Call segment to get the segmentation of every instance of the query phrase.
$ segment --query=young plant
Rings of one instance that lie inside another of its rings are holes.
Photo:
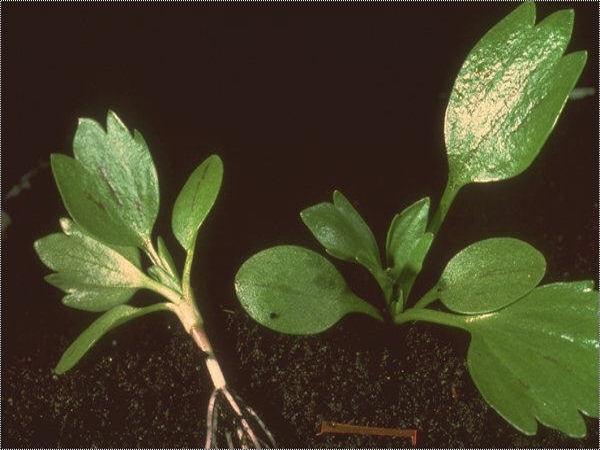
[[[434,215],[429,219],[430,198],[420,199],[393,218],[386,237],[384,261],[371,230],[353,206],[338,190],[333,193],[333,203],[320,203],[302,211],[301,218],[330,256],[362,265],[373,275],[382,290],[385,304],[376,307],[353,294],[336,268],[317,252],[295,246],[279,246],[263,250],[246,261],[236,274],[235,286],[240,303],[256,321],[278,332],[297,334],[321,333],[348,313],[364,313],[380,321],[389,320],[397,324],[419,320],[460,328],[472,334],[467,356],[470,374],[483,397],[506,421],[525,434],[536,434],[538,422],[574,437],[585,437],[587,427],[580,413],[598,418],[598,294],[591,281],[540,284],[547,266],[543,255],[526,242],[505,236],[472,243],[450,260],[437,283],[419,300],[414,303],[409,294],[430,247],[458,191],[467,184],[497,181],[517,176],[531,164],[550,133],[586,62],[585,51],[563,55],[571,35],[574,14],[568,10],[556,12],[535,26],[535,5],[530,2],[521,5],[495,26],[471,50],[456,79],[446,110],[444,132],[449,171],[447,185]],[[444,308],[427,308],[438,300]]]
[[[61,289],[67,294],[62,300],[65,305],[77,309],[103,313],[66,349],[54,371],[61,374],[72,368],[101,337],[112,329],[131,320],[156,311],[170,311],[176,314],[203,354],[214,388],[208,406],[206,448],[220,446],[264,448],[277,446],[272,436],[256,413],[238,397],[228,387],[203,325],[202,317],[197,307],[190,279],[197,234],[217,198],[222,181],[223,165],[218,155],[212,155],[198,166],[185,183],[174,204],[171,224],[174,235],[187,254],[181,275],[162,238],[152,239],[152,231],[159,210],[159,191],[157,173],[145,141],[137,130],[131,134],[114,112],[108,112],[106,131],[94,120],[80,119],[73,143],[74,158],[60,154],[51,155],[52,172],[65,206],[71,217],[60,219],[62,233],[51,234],[36,241],[34,247],[43,263],[55,272],[44,278],[51,284]],[[146,288],[161,295],[165,301],[142,307],[126,305],[137,290]],[[230,410],[226,417],[234,422],[225,429],[219,429],[220,405],[223,401]],[[141,261],[140,250],[148,257],[149,263],[145,274]]]

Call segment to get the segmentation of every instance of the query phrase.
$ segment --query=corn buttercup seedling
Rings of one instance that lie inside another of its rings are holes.
[[[65,206],[71,217],[60,219],[62,231],[39,239],[34,246],[41,260],[55,272],[47,276],[46,280],[66,293],[63,302],[66,306],[82,310],[103,313],[67,349],[54,370],[59,375],[72,368],[105,333],[126,322],[153,312],[166,310],[174,312],[203,353],[214,388],[208,404],[206,447],[267,448],[276,446],[273,437],[257,414],[234,393],[227,384],[204,328],[190,282],[191,271],[197,234],[217,198],[222,181],[223,163],[217,155],[210,156],[193,171],[178,196],[172,211],[172,231],[187,254],[181,275],[161,236],[153,239],[152,232],[159,210],[159,190],[156,170],[146,143],[138,130],[131,134],[114,112],[108,112],[106,129],[91,119],[80,119],[74,140],[73,149],[75,158],[60,154],[51,155],[51,167]],[[167,301],[143,307],[126,305],[137,290],[146,288],[159,294]],[[143,271],[140,250],[149,260],[147,272]]]
[[[558,11],[535,25],[535,5],[530,2],[521,5],[495,26],[470,51],[454,83],[445,115],[444,132],[449,171],[446,188],[434,214],[430,217],[430,198],[420,199],[392,218],[387,234],[384,257],[368,225],[341,192],[335,190],[332,203],[321,203],[301,211],[303,221],[330,256],[362,265],[375,277],[385,300],[377,307],[356,296],[330,261],[312,250],[292,245],[279,246],[260,251],[245,262],[236,274],[235,287],[241,304],[255,320],[276,331],[294,334],[310,334],[324,331],[348,313],[364,313],[378,320],[399,324],[419,320],[459,328],[471,334],[467,360],[470,373],[483,398],[508,422],[525,434],[536,434],[538,422],[576,438],[587,435],[582,414],[598,418],[598,294],[592,281],[540,284],[546,270],[545,256],[526,242],[510,237],[492,238],[470,244],[450,260],[437,283],[420,299],[414,302],[410,295],[427,253],[460,189],[467,184],[491,182],[515,177],[529,167],[551,132],[586,62],[584,50],[564,55],[573,28],[573,11]]]

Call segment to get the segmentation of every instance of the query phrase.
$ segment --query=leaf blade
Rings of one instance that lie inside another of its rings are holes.
[[[497,312],[473,317],[465,322],[472,336],[468,354],[468,366],[473,380],[487,402],[511,424],[526,434],[535,434],[537,427],[536,420],[550,427],[555,428],[573,437],[583,437],[586,433],[586,426],[579,412],[598,418],[598,389],[598,292],[592,289],[589,282],[571,283],[556,283],[536,288],[520,300]]]
[[[382,272],[381,261],[376,241],[369,227],[357,211],[343,195],[342,193],[336,190],[333,195],[333,203],[321,203],[305,209],[300,213],[301,218],[314,236],[325,248],[328,253],[337,258],[350,262],[357,262],[363,265],[373,274],[378,274]]]
[[[406,208],[400,213],[395,215],[389,227],[386,242],[386,256],[389,266],[395,269],[394,272],[400,273],[407,263],[419,240],[426,231],[430,202],[429,198],[425,197]]]
[[[69,294],[62,300],[66,305],[90,311],[101,311],[127,301],[137,289],[145,286],[146,277],[136,265],[120,253],[88,235],[72,221],[68,219],[61,219],[64,234],[57,233],[41,238],[34,243],[34,247],[41,261],[56,273],[48,276],[47,281]],[[103,292],[105,297],[100,296]]]
[[[126,305],[122,305],[116,306],[106,312],[92,323],[87,329],[82,332],[66,350],[61,357],[54,370],[55,374],[63,374],[77,364],[80,360],[96,343],[100,339],[107,333],[116,327],[138,317],[157,311],[169,310],[167,303],[159,303],[142,308],[138,308]]]
[[[60,154],[52,154],[50,158],[53,175],[63,202],[70,216],[81,226],[94,236],[110,244],[126,246],[136,246],[140,244],[139,238],[117,217],[115,218],[105,203],[105,199],[110,195],[106,190],[106,186],[99,184],[96,178],[83,167],[80,162],[73,158]]]
[[[223,173],[223,163],[218,155],[211,155],[198,166],[190,176],[179,193],[174,206],[172,216],[172,229],[175,236],[185,250],[190,250],[195,240],[198,231],[214,204],[220,190]]]
[[[585,58],[561,57],[571,36],[573,19],[572,11],[558,11],[535,26],[535,5],[526,2],[492,28],[475,46],[468,55],[457,77],[446,112],[444,129],[451,184],[458,186],[473,182],[487,182],[513,177],[525,170],[535,158],[552,130],[565,103],[582,70]]]
[[[89,119],[80,119],[73,143],[73,150],[75,157],[93,176],[96,181],[95,189],[109,215],[137,239],[136,245],[142,245],[149,240],[158,213],[159,203],[159,192],[157,172],[147,145],[140,133],[136,131],[132,134],[114,112],[108,111],[105,131],[96,121]],[[107,239],[101,230],[94,230],[96,237],[102,240]],[[80,223],[82,217],[73,217]]]
[[[490,238],[470,245],[453,257],[444,270],[438,283],[438,295],[443,304],[453,311],[465,314],[478,314],[497,310],[517,300],[536,287],[545,274],[546,262],[542,254],[527,243],[513,238]]]
[[[235,278],[236,293],[243,307],[255,320],[273,330],[291,334],[311,334],[323,331],[331,326],[347,314],[354,312],[364,313],[382,321],[381,314],[375,308],[353,294],[333,265],[322,256],[305,248],[293,246],[279,246],[264,250],[252,256],[239,269]]]

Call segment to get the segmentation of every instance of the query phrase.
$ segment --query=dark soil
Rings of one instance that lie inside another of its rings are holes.
[[[193,278],[207,326],[231,386],[261,414],[282,447],[404,447],[410,442],[391,438],[316,434],[323,420],[384,427],[417,428],[422,447],[483,447],[598,448],[598,419],[587,419],[589,434],[585,439],[573,439],[540,425],[536,436],[525,436],[513,428],[486,404],[474,386],[465,362],[470,337],[462,332],[423,323],[395,327],[357,316],[347,317],[326,333],[305,337],[279,335],[254,323],[239,306],[233,291],[234,272],[247,257],[268,246],[284,243],[319,248],[297,216],[302,208],[328,199],[337,187],[358,207],[381,240],[393,214],[426,194],[438,200],[446,175],[442,128],[447,93],[467,51],[487,29],[509,12],[515,4],[398,4],[391,6],[233,6],[45,5],[3,3],[2,8],[3,105],[2,148],[2,199],[19,178],[55,151],[70,153],[77,117],[88,116],[103,121],[108,107],[145,135],[157,164],[161,186],[161,217],[156,228],[171,248],[178,248],[169,231],[170,205],[188,173],[210,152],[220,153],[226,166],[223,191],[204,229]],[[65,213],[47,168],[31,179],[31,188],[2,203],[13,222],[2,245],[2,447],[202,447],[210,384],[200,354],[173,315],[162,313],[140,319],[110,333],[72,371],[58,377],[51,372],[66,346],[97,316],[61,306],[61,294],[42,280],[47,272],[32,250],[33,240],[59,229],[57,219]],[[597,97],[570,102],[538,159],[525,174],[505,182],[465,188],[458,197],[434,245],[415,293],[423,293],[436,279],[448,259],[467,244],[499,234],[524,239],[542,251],[549,262],[545,282],[598,278],[598,108]],[[598,5],[594,2],[570,4],[576,15],[572,50],[588,49],[588,63],[579,85],[598,87]],[[355,293],[375,303],[381,300],[377,287],[360,268],[336,262]],[[563,7],[549,2],[538,6],[539,18]],[[157,300],[144,291],[135,295],[136,304]]]

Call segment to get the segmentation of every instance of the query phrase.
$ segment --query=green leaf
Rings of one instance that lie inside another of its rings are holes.
[[[386,254],[388,265],[394,269],[393,271],[397,276],[408,262],[419,241],[426,231],[430,201],[427,197],[416,202],[405,209],[400,213],[395,215],[390,225],[387,236],[386,245]]]
[[[211,155],[195,169],[186,182],[176,200],[172,216],[172,228],[175,236],[184,249],[188,251],[192,248],[198,231],[215,202],[220,189],[223,173],[223,164],[218,155]]]
[[[598,418],[598,292],[593,290],[593,282],[573,282],[552,284],[536,288],[520,300],[497,312],[467,318],[466,323],[472,337],[468,353],[468,367],[475,383],[485,399],[498,413],[519,430],[527,434],[535,434],[537,429],[536,419],[544,425],[557,429],[572,437],[580,438],[586,436],[586,425],[579,412]]]
[[[49,235],[36,241],[34,247],[43,263],[51,269],[57,272],[46,277],[47,281],[67,293],[63,300],[64,304],[71,307],[91,311],[104,311],[129,300],[138,288],[145,286],[146,277],[135,264],[117,251],[91,237],[69,219],[60,219],[64,234],[57,233]]]
[[[278,246],[259,252],[246,261],[236,274],[235,287],[237,295],[242,305],[251,316],[260,323],[273,330],[293,334],[311,334],[326,330],[347,314],[355,312],[367,314],[382,321],[379,311],[352,293],[339,273],[329,261],[317,253],[304,248],[293,246]]]
[[[438,296],[445,306],[456,312],[467,314],[475,314],[497,310],[519,299],[537,286],[545,274],[546,263],[542,254],[527,243],[514,238],[493,238],[477,242],[464,249],[452,258],[444,270],[438,283]]]
[[[327,252],[333,256],[346,261],[357,262],[363,265],[373,274],[382,273],[379,251],[374,237],[368,226],[356,210],[339,191],[334,191],[333,198],[333,203],[321,203],[303,210],[300,215],[303,221],[315,237],[325,248]]]
[[[128,260],[138,268],[141,269],[141,255],[139,249],[136,247],[117,246],[111,245],[110,247],[114,249]]]
[[[168,310],[168,305],[165,303],[159,303],[147,307],[139,308],[123,305],[116,306],[106,312],[92,323],[67,349],[62,356],[54,370],[56,374],[61,374],[72,368],[93,346],[101,337],[114,328],[131,320],[156,311]]]
[[[433,233],[429,232],[425,232],[418,240],[415,247],[412,251],[408,260],[399,274],[393,269],[390,271],[390,275],[395,279],[399,287],[404,293],[404,300],[408,297],[415,280],[421,271],[423,266],[424,261],[432,244],[434,237]]]
[[[104,242],[115,245],[130,246],[140,245],[140,240],[127,225],[118,217],[114,217],[114,211],[110,210],[106,202],[107,197],[110,197],[110,192],[107,186],[82,166],[80,162],[73,158],[60,154],[52,154],[50,158],[52,170],[56,183],[66,208],[73,219],[89,233]]]
[[[157,239],[157,244],[158,254],[164,266],[168,271],[171,277],[177,278],[178,277],[177,273],[177,269],[172,256],[165,244],[163,239],[159,235]]]
[[[163,285],[168,287],[174,291],[180,294],[182,293],[182,289],[180,283],[174,279],[172,275],[162,268],[156,265],[153,265],[148,268],[148,272],[151,277]]]
[[[574,12],[567,10],[554,13],[535,26],[535,4],[527,1],[491,29],[469,53],[456,79],[446,112],[445,123],[445,137],[450,175],[450,184],[460,186],[472,182],[487,182],[513,177],[525,170],[534,160],[553,128],[561,111],[585,64],[586,56],[584,51],[562,56],[571,36]]]
[[[135,246],[143,246],[150,238],[151,232],[158,213],[159,195],[157,173],[147,146],[141,134],[135,130],[133,136],[116,115],[108,111],[106,132],[97,122],[90,119],[80,119],[73,143],[74,155],[80,166],[73,161],[54,157],[52,162],[54,175],[65,205],[74,220],[98,239],[109,244]],[[68,173],[72,169],[76,173]]]

